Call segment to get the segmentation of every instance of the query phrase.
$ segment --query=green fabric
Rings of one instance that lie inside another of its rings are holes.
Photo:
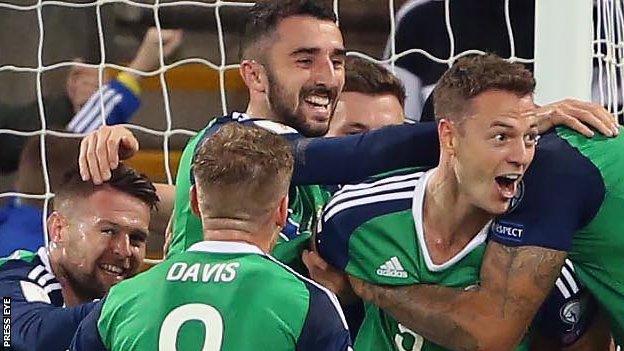
[[[271,350],[280,351],[293,350],[302,331],[309,307],[309,292],[305,284],[294,275],[276,263],[258,254],[231,253],[184,252],[173,257],[132,279],[124,281],[113,287],[105,302],[97,326],[104,345],[111,351],[156,350],[162,333],[171,333],[164,339],[175,341],[177,350],[201,350],[204,339],[217,343],[207,350]],[[177,315],[182,326],[163,325],[167,318],[172,319]],[[194,281],[189,272],[194,268],[198,271],[198,280]],[[206,327],[197,317],[211,316]],[[201,281],[211,269],[214,273],[205,281]],[[185,312],[172,312],[177,308],[190,308]],[[182,274],[179,269],[182,264],[188,267]],[[218,344],[218,335],[222,335],[222,341]]]
[[[316,185],[290,187],[289,196],[289,219],[299,225],[300,235],[296,238],[287,241],[281,235],[272,253],[275,258],[301,272],[303,267],[300,258],[302,250],[309,247],[312,230],[316,223],[317,216],[330,197],[329,192]],[[172,239],[167,257],[171,256],[184,251],[193,244],[203,240],[203,236],[201,222],[197,216],[192,213],[189,196],[192,159],[198,142],[202,139],[203,135],[213,123],[213,122],[192,139],[187,144],[182,155],[177,174],[175,204],[173,215],[174,219]]]
[[[18,250],[10,256],[2,258],[0,258],[0,267],[1,267],[8,262],[14,260],[20,260],[25,261],[31,264],[37,255],[36,253],[25,250]]]
[[[559,128],[556,132],[596,166],[602,176],[606,192],[602,205],[593,220],[584,228],[575,234],[571,251],[568,256],[573,262],[577,276],[584,285],[590,290],[610,316],[612,324],[612,332],[618,344],[624,343],[624,128],[620,128],[620,136],[615,138],[607,138],[597,135],[592,138],[587,138],[566,128]]]
[[[340,218],[341,212],[335,213],[329,223],[324,223],[334,230],[341,230],[337,225],[355,222],[356,228],[350,233],[342,233],[328,232],[323,235],[348,235],[348,260],[345,271],[349,274],[377,285],[391,285],[432,284],[464,289],[479,283],[479,275],[486,244],[483,234],[467,245],[472,248],[454,263],[428,267],[427,262],[427,254],[421,246],[414,211],[414,201],[420,201],[426,187],[424,178],[418,174],[422,169],[406,169],[387,173],[373,178],[381,189],[384,185],[383,179],[401,175],[408,175],[407,171],[411,172],[419,178],[414,187],[407,185],[396,191],[396,197],[392,196],[392,192],[385,191],[386,200],[374,202],[377,208],[353,206],[344,210],[344,218]],[[360,351],[374,350],[379,351],[389,350],[404,351],[441,351],[446,349],[426,339],[403,326],[391,316],[373,304],[365,303],[365,317],[355,341],[355,350]],[[359,200],[365,201],[366,196],[376,196],[375,187],[368,187],[361,191]],[[413,200],[405,199],[403,193],[412,188],[414,192]],[[389,212],[380,211],[386,201],[396,210]],[[525,350],[529,347],[527,338],[516,350]],[[370,195],[363,195],[367,190]]]

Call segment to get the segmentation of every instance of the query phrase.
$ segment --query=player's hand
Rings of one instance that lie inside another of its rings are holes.
[[[153,71],[159,67],[160,63],[159,57],[160,57],[159,41],[158,30],[154,27],[149,28],[144,37],[141,45],[137,52],[135,58],[130,65],[130,68],[145,72]],[[173,53],[180,45],[182,41],[183,34],[182,30],[161,29],[163,52],[163,56],[167,57]]]
[[[305,250],[302,254],[302,259],[308,270],[312,279],[326,287],[341,298],[342,302],[348,304],[356,298],[347,279],[347,275],[344,273],[339,271],[330,265],[319,256],[316,252]]]
[[[128,159],[139,150],[139,145],[138,141],[132,133],[127,128],[118,125],[116,126],[102,126],[97,130],[88,135],[81,141],[79,159],[79,165],[81,176],[84,181],[91,180],[95,185],[99,185],[111,178],[111,171],[117,168],[120,160]]]
[[[598,104],[572,99],[567,99],[539,107],[534,112],[538,120],[538,127],[540,134],[558,125],[564,125],[588,137],[594,137],[594,132],[589,128],[591,127],[597,130],[604,135],[610,137],[619,135],[618,125],[616,117],[609,113],[605,108]]]

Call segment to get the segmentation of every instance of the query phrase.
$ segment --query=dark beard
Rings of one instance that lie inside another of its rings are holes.
[[[269,89],[268,98],[270,106],[276,116],[280,119],[279,122],[293,128],[306,137],[319,137],[325,135],[329,128],[329,122],[323,130],[313,129],[306,120],[304,115],[297,110],[294,111],[285,104],[287,94],[271,69],[266,69],[269,85]],[[301,106],[303,100],[301,95],[306,93],[311,89],[302,89],[301,93],[298,97]],[[333,101],[335,101],[335,94],[331,95],[329,96],[334,96]]]
[[[75,274],[71,270],[66,268],[64,264],[60,264],[64,274],[63,275],[67,283],[76,295],[81,301],[86,302],[102,298],[106,294],[107,290],[94,276],[80,276],[83,274]]]

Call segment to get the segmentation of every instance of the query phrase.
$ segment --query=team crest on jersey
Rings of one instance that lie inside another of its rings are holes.
[[[568,324],[575,325],[579,320],[581,313],[581,303],[578,299],[576,300],[570,301],[563,306],[560,310],[560,317],[562,321]]]
[[[516,209],[523,198],[524,194],[524,183],[522,178],[518,184],[518,188],[513,198],[511,199],[510,204],[506,212],[508,214],[512,212]]]

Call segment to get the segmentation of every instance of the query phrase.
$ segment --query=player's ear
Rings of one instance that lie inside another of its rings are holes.
[[[201,218],[201,215],[199,209],[199,204],[196,185],[192,185],[190,189],[189,194],[190,201],[192,212],[197,216]]]
[[[266,87],[263,66],[257,62],[253,60],[243,60],[239,68],[239,72],[242,78],[249,90],[255,92],[262,93],[266,92]]]
[[[67,224],[66,219],[55,210],[48,218],[46,222],[49,239],[49,243],[59,243],[63,241],[63,229]]]
[[[285,226],[288,218],[288,205],[289,199],[288,194],[286,194],[280,199],[279,204],[277,210],[276,226],[280,227],[281,228]]]
[[[447,119],[441,119],[438,123],[438,132],[440,143],[440,149],[445,151],[447,154],[452,155],[455,153],[455,142],[456,144],[455,138],[456,128],[454,128],[453,122]]]

